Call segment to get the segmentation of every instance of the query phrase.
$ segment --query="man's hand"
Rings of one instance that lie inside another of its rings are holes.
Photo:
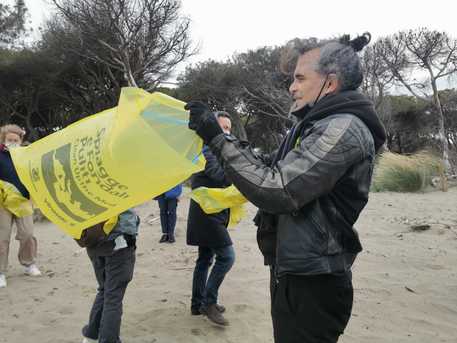
[[[197,101],[191,101],[185,105],[185,109],[190,111],[189,123],[188,125],[189,129],[194,130],[203,140],[207,144],[215,137],[223,132],[219,125],[218,121],[214,115],[205,104]]]

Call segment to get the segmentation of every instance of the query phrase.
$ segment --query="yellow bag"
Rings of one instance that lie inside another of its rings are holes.
[[[28,199],[22,196],[19,190],[12,184],[5,181],[0,180],[0,206],[6,209],[15,215],[15,216],[20,218],[32,215],[33,213],[33,209],[32,202]]]
[[[201,156],[202,141],[194,132],[188,129],[188,113],[183,109],[184,103],[161,93],[150,94],[143,90],[135,88],[123,88],[121,94],[118,106],[82,120],[36,142],[27,147],[13,149],[11,152],[14,164],[21,180],[31,194],[36,204],[49,219],[74,238],[79,239],[83,229],[109,219],[130,208],[161,194],[187,179],[190,175],[203,169],[204,165]]]
[[[103,226],[103,230],[107,236],[113,229],[117,225],[119,216],[115,216],[111,218],[110,218],[105,222]]]
[[[246,212],[243,206],[247,201],[245,197],[233,185],[226,188],[213,188],[201,187],[194,189],[191,193],[191,198],[198,203],[204,212],[208,214],[217,213],[225,209],[230,209],[230,215],[229,228],[236,225],[246,216]]]

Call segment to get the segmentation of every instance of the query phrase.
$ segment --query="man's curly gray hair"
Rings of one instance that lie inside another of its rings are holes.
[[[368,32],[350,41],[348,34],[338,39],[318,40],[317,38],[299,39],[294,39],[287,44],[283,53],[281,62],[283,71],[290,73],[295,64],[298,57],[312,50],[316,49],[320,49],[320,56],[314,70],[324,76],[331,74],[335,74],[341,85],[340,91],[351,90],[355,90],[361,85],[363,78],[363,73],[360,59],[357,52],[362,50],[364,46],[370,42],[371,36]]]

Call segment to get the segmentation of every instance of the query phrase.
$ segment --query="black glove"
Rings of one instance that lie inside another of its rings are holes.
[[[190,111],[189,123],[188,125],[189,129],[196,131],[197,135],[201,137],[206,144],[210,143],[212,139],[223,132],[215,116],[209,109],[206,105],[200,102],[196,101],[191,101],[185,105],[185,109]]]

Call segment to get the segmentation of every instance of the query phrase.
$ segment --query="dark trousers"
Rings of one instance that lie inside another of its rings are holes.
[[[97,294],[90,313],[89,322],[82,330],[83,336],[96,340],[100,343],[120,343],[120,331],[122,312],[122,304],[125,292],[128,284],[132,279],[135,261],[135,247],[131,246],[118,250],[107,256],[104,253],[100,255],[100,251],[95,248],[86,250],[92,262],[98,284],[99,285]]]
[[[162,231],[163,234],[173,235],[174,234],[177,217],[176,211],[178,202],[176,198],[172,199],[168,199],[163,196],[158,199],[160,211],[160,216]]]
[[[192,308],[198,310],[202,305],[205,306],[217,303],[218,295],[218,291],[226,275],[233,265],[235,260],[235,253],[232,245],[229,246],[218,248],[199,247],[199,254],[194,271],[193,278],[192,298],[191,303]],[[213,261],[215,255],[215,263],[208,279],[208,273]]]
[[[351,314],[353,301],[353,289],[350,273],[339,275],[320,275],[312,276],[286,275],[276,279],[272,271],[271,285],[272,315],[275,343],[335,343],[346,327]]]

